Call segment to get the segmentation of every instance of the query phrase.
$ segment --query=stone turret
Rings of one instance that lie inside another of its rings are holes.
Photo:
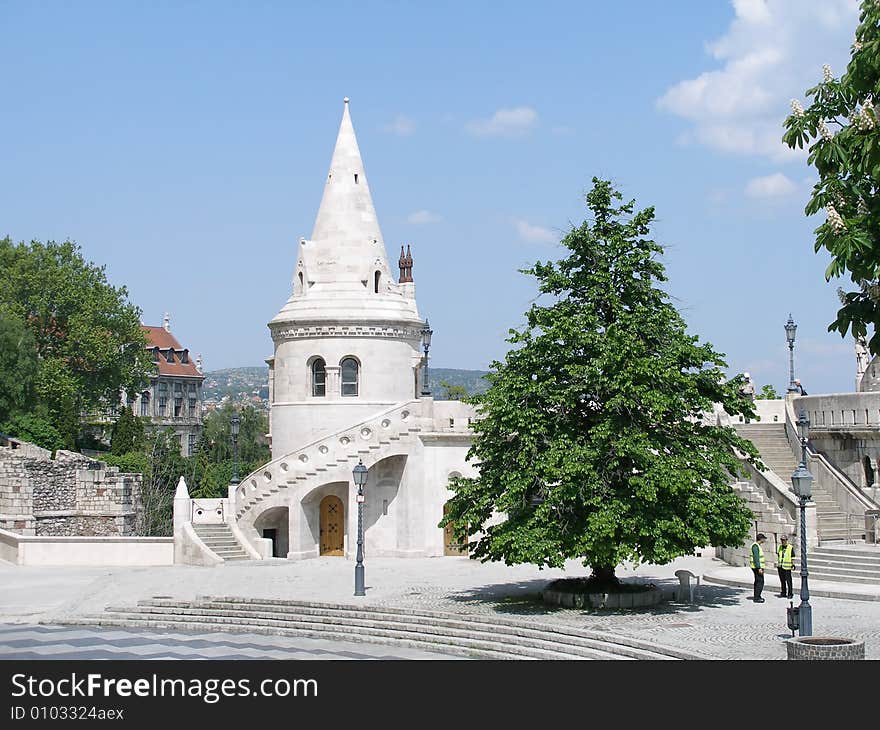
[[[402,258],[407,275],[394,282],[346,99],[337,138],[311,238],[299,240],[292,291],[284,306],[268,325],[275,345],[271,421],[271,438],[273,458],[287,453],[318,437],[416,395],[416,370],[420,359],[419,340],[422,322],[417,309],[411,273],[412,257],[409,248]]]

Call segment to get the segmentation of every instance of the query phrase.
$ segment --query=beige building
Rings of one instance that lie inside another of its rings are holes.
[[[129,395],[127,404],[131,406],[135,415],[149,418],[155,426],[173,429],[179,441],[182,455],[187,456],[194,454],[197,441],[202,429],[202,384],[205,378],[201,371],[200,356],[194,361],[188,349],[182,346],[170,331],[170,316],[166,313],[162,327],[152,326],[143,326],[156,371],[147,388],[133,397]]]

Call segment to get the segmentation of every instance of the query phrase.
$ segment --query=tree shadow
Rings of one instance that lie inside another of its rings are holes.
[[[695,613],[710,608],[738,605],[750,590],[714,584],[701,584],[693,604],[676,602],[679,584],[677,579],[626,578],[627,583],[652,584],[664,592],[662,603],[654,606],[622,609],[584,608],[573,608],[544,603],[540,593],[552,581],[539,579],[479,586],[451,593],[447,596],[451,601],[474,606],[485,606],[499,614],[537,617],[558,615],[603,616],[632,616],[637,615],[656,616]]]

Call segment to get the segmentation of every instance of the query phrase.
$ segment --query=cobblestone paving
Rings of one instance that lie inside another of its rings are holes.
[[[367,597],[353,598],[353,560],[322,558],[297,562],[281,560],[203,568],[189,566],[129,569],[24,568],[0,565],[0,584],[9,590],[0,591],[0,620],[10,622],[63,622],[63,618],[100,613],[107,606],[134,605],[139,599],[163,596],[189,600],[199,595],[245,596],[446,611],[487,616],[531,617],[537,622],[609,631],[720,659],[786,659],[785,639],[791,635],[786,625],[787,600],[779,598],[768,584],[763,605],[752,603],[750,589],[703,583],[697,605],[667,603],[646,612],[588,611],[545,606],[539,599],[540,591],[553,578],[585,574],[588,570],[573,561],[563,569],[538,570],[535,566],[484,565],[465,558],[402,559],[376,558],[366,560]],[[861,601],[816,597],[812,598],[814,634],[864,639],[867,659],[880,659],[880,601]],[[650,581],[672,593],[679,584],[673,573],[682,567],[700,576],[727,567],[713,558],[686,557],[665,566],[644,565],[634,570],[618,570],[621,577]]]

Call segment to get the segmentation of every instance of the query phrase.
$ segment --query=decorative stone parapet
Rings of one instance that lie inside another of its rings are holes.
[[[823,637],[795,637],[786,640],[788,660],[865,660],[865,648],[864,641],[835,637]]]

